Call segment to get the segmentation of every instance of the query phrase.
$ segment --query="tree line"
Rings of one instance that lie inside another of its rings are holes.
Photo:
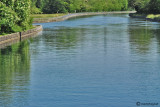
[[[44,13],[63,13],[70,12],[68,13],[79,12],[89,12],[87,11],[91,12],[106,11],[120,11],[127,10],[128,4],[128,0],[32,0],[32,13],[39,13],[37,12]]]
[[[160,0],[130,0],[128,1],[129,3],[129,7],[136,8],[134,9],[138,12],[136,13],[147,14],[159,14],[160,12]]]
[[[70,12],[68,13],[79,12],[90,12],[107,11],[120,11],[127,10],[129,6],[130,9],[134,9],[139,13],[152,13],[156,14],[160,13],[160,0],[32,0],[32,13],[63,13]]]

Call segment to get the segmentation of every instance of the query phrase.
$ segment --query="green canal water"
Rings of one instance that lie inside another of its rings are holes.
[[[145,103],[156,103],[160,104],[160,28],[160,23],[145,21],[141,19],[134,19],[129,17],[128,14],[110,14],[106,15],[90,16],[69,19],[61,22],[47,23],[42,23],[44,30],[40,34],[34,37],[12,45],[0,50],[0,107],[137,107],[136,102]]]

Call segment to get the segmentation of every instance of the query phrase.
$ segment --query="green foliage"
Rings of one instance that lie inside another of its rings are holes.
[[[19,31],[29,29],[32,25],[30,18],[30,7],[31,1],[29,0],[0,0],[0,34],[6,33],[10,33]]]
[[[66,9],[64,3],[62,0],[49,0],[44,7],[43,10],[44,13],[50,13],[48,14],[55,13],[64,13],[68,11]]]
[[[160,13],[160,0],[150,0],[149,5],[148,3],[149,13],[153,13],[156,14]]]
[[[146,14],[150,14],[148,13],[156,14],[160,13],[160,0],[129,0],[129,2],[128,6],[132,8],[136,8],[135,9],[137,12],[143,14],[141,13]]]
[[[6,6],[11,8],[12,10],[14,5],[14,4],[13,0],[0,0],[0,2],[1,2],[6,5]]]
[[[137,0],[135,3],[135,8],[138,13],[147,13],[149,10],[148,5],[150,1],[151,0]]]
[[[43,13],[60,13],[71,12],[69,13],[78,12],[90,12],[107,11],[120,11],[127,10],[128,8],[128,0],[44,0],[46,1],[42,0],[34,0],[34,3],[31,4],[33,4],[37,7],[41,9]]]
[[[30,21],[30,0],[15,0],[14,9],[20,19],[18,23],[21,27],[22,25],[22,29],[25,30],[29,28],[27,27],[31,27],[30,26],[28,22]]]
[[[44,0],[32,0],[31,5],[31,14],[41,14],[42,13],[42,9],[44,6]]]
[[[15,32],[15,31],[14,27],[18,25],[15,24],[20,20],[17,15],[12,9],[8,7],[4,4],[1,2],[0,3],[0,34],[6,33],[9,32]]]
[[[42,13],[41,9],[36,7],[37,6],[33,6],[32,8],[31,6],[31,14],[42,14]]]
[[[22,27],[18,26],[19,25],[15,25],[12,27],[12,31],[17,32],[21,32],[22,31]]]

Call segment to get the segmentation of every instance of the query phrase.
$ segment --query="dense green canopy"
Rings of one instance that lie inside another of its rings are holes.
[[[150,13],[155,14],[159,14],[160,12],[160,0],[129,0],[129,5],[130,7],[135,8],[138,13],[142,13],[149,14]]]
[[[116,11],[127,10],[128,4],[128,0],[32,0],[33,1],[35,1],[33,2],[31,2],[44,13],[58,13],[71,12],[69,13],[76,12],[82,12],[91,11],[89,12],[95,11],[93,12],[102,11]],[[35,10],[32,11],[33,13],[38,11],[35,11],[38,9],[34,8]]]
[[[31,4],[30,0],[0,0],[0,34],[15,32],[28,29],[32,24],[30,18],[30,4]]]
[[[120,11],[127,10],[128,8],[128,6],[133,9],[134,9],[139,13],[160,13],[160,0],[31,0],[33,1],[32,4],[34,8],[32,10],[33,13],[58,13],[71,12],[69,13],[76,12],[88,12],[107,11]],[[36,7],[38,8],[35,8]]]

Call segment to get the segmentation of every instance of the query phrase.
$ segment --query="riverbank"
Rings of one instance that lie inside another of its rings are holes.
[[[34,22],[32,23],[41,23],[54,22],[66,20],[70,18],[82,16],[96,15],[111,14],[116,14],[131,13],[135,13],[135,11],[117,11],[113,12],[94,12],[78,13],[74,13],[65,15],[65,14],[61,16],[55,17],[51,17],[53,18],[49,17],[54,15],[48,15],[47,14],[48,18],[35,18]],[[0,48],[4,47],[16,42],[21,40],[25,38],[27,38],[33,36],[37,33],[41,31],[43,30],[41,29],[43,29],[41,25],[37,26],[35,26],[36,28],[26,31],[20,32],[9,34],[2,36],[0,36]]]
[[[134,13],[137,11],[114,11],[112,12],[92,12],[78,13],[71,13],[63,16],[55,17],[49,18],[51,17],[45,18],[34,18],[33,24],[34,23],[43,23],[54,22],[66,20],[70,18],[82,16],[96,15],[111,14],[115,14],[130,13]]]
[[[160,22],[160,15],[158,13],[157,15],[151,14],[139,14],[135,13],[131,13],[128,15],[132,18],[139,18],[150,21],[156,22]]]
[[[39,32],[43,30],[42,25],[37,25],[35,26],[34,24],[34,28],[26,31],[14,33],[2,36],[0,36],[0,48],[2,48],[7,46],[18,41],[21,41],[22,40],[33,36]]]

